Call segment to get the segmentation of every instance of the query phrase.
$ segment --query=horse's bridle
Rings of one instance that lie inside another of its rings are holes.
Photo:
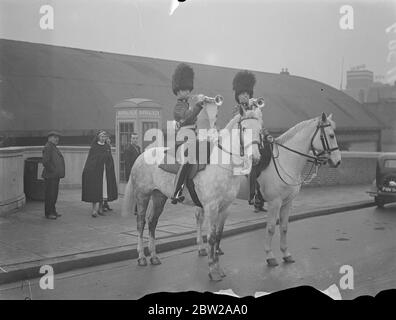
[[[298,154],[311,160],[316,164],[321,164],[327,162],[327,157],[323,157],[323,155],[330,155],[334,151],[339,150],[339,147],[330,148],[327,136],[325,132],[325,128],[332,125],[329,123],[324,123],[320,121],[317,126],[315,131],[311,139],[310,146],[310,150],[313,154],[313,156],[298,151],[285,146],[282,144],[275,141],[270,142],[286,149],[294,153]],[[322,143],[323,150],[319,151],[313,146],[314,139],[320,131],[320,139]]]
[[[331,126],[330,122],[326,124],[321,121],[320,121],[313,136],[311,140],[311,150],[316,158],[319,160],[323,159],[322,155],[327,154],[325,155],[329,155],[334,151],[339,150],[339,147],[330,148],[326,133],[325,132],[325,128]],[[319,151],[314,148],[313,143],[314,140],[316,136],[319,131],[320,131],[320,139],[322,143],[323,149],[322,151]]]
[[[242,123],[243,121],[251,119],[259,121],[260,120],[256,117],[251,116],[249,117],[241,117],[239,121],[238,122],[238,127],[240,138],[240,151],[239,155],[240,157],[244,157],[245,154],[244,149],[249,146],[252,145],[257,144],[259,147],[262,142],[260,138],[260,142],[259,140],[254,140],[250,143],[245,146],[244,147],[244,142],[243,133],[246,128],[242,127]],[[217,147],[221,150],[231,155],[232,156],[238,156],[232,152],[227,150],[218,142]]]

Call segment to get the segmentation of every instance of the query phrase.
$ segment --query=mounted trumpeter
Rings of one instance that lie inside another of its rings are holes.
[[[191,93],[194,88],[194,71],[190,66],[184,63],[180,63],[176,68],[172,77],[172,89],[177,98],[177,102],[174,108],[174,118],[176,122],[176,129],[180,130],[181,128],[193,130],[196,135],[196,131],[203,128],[207,129],[215,127],[215,121],[217,117],[218,107],[222,105],[223,101],[223,97],[219,95],[213,98],[206,96],[202,94],[191,96]],[[184,162],[180,167],[177,173],[174,186],[174,192],[171,198],[171,203],[176,204],[179,202],[183,202],[185,198],[182,193],[186,180],[190,173],[192,167],[192,163]],[[189,98],[196,98],[197,102],[190,107]],[[196,140],[189,143],[190,148],[195,146]],[[204,107],[206,112],[202,115],[201,111]]]
[[[233,116],[240,114],[247,110],[251,110],[257,107],[262,108],[265,104],[263,98],[253,98],[254,88],[256,81],[254,74],[246,70],[242,71],[239,71],[235,76],[232,83],[235,94],[235,99],[237,103],[233,109]],[[260,211],[264,211],[264,199],[260,191],[260,187],[257,182],[257,178],[260,172],[259,167],[262,169],[262,164],[258,165],[257,163],[253,165],[249,175],[249,204],[254,204],[255,210],[256,212]],[[269,136],[268,132],[263,128],[263,133],[266,139]],[[264,156],[266,159],[266,165],[268,165],[269,156]]]
[[[177,102],[174,108],[174,118],[176,122],[176,128],[179,129],[183,127],[189,128],[195,130],[197,118],[203,107],[203,100],[200,96],[198,102],[191,108],[189,102],[190,94],[194,87],[194,71],[190,66],[184,63],[180,63],[176,68],[172,77],[172,89],[177,98]],[[174,188],[174,193],[171,199],[171,204],[176,204],[179,202],[183,202],[185,198],[182,194],[184,183],[191,169],[191,165],[187,162],[181,165],[176,176]]]

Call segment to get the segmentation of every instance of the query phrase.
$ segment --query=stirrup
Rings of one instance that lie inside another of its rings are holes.
[[[172,204],[176,204],[180,202],[182,202],[186,199],[185,198],[183,195],[179,195],[175,197],[173,197],[171,198],[171,202]]]

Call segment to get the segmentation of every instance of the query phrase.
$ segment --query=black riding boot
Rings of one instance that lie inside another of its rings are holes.
[[[260,191],[260,187],[257,181],[256,182],[256,192],[254,198],[254,204],[255,212],[259,212],[260,211],[266,212],[267,210],[264,209],[264,205],[265,201]]]
[[[253,205],[256,192],[256,182],[257,184],[256,178],[256,174],[253,166],[249,175],[249,196],[248,201],[249,205]]]
[[[182,194],[184,183],[189,172],[189,170],[191,166],[189,163],[185,163],[180,167],[176,177],[175,189],[173,197],[171,197],[171,202],[172,204],[176,204],[179,202],[183,202],[185,198]]]

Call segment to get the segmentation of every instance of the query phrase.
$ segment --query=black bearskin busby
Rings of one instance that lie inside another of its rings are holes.
[[[235,76],[233,80],[233,89],[235,92],[235,99],[239,104],[238,98],[239,94],[244,93],[242,92],[247,92],[252,99],[253,95],[253,89],[255,85],[256,81],[254,74],[250,72],[245,70],[246,71],[239,71]]]
[[[192,91],[193,89],[194,76],[194,72],[192,68],[188,65],[184,63],[180,63],[176,68],[174,73],[172,77],[172,85],[173,93],[176,95],[178,91],[183,90],[187,90]]]

